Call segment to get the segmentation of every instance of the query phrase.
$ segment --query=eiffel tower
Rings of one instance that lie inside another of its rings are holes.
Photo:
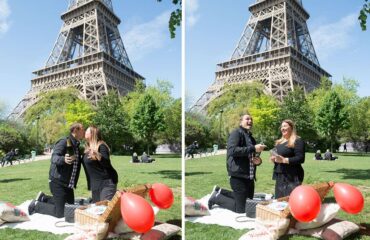
[[[270,94],[281,100],[289,91],[293,91],[298,86],[304,89],[305,93],[311,91],[320,85],[320,80],[322,76],[331,77],[331,75],[321,68],[315,52],[306,22],[309,17],[308,13],[303,7],[301,0],[258,0],[248,8],[251,14],[240,39],[229,61],[223,62],[217,65],[215,81],[193,106],[191,110],[198,111],[205,111],[210,102],[221,95],[225,84],[236,84],[247,83],[253,81],[259,81],[263,83],[265,87],[265,93]]]
[[[39,94],[45,92],[69,87],[73,87],[79,90],[81,98],[86,99],[95,104],[103,95],[107,94],[109,90],[115,89],[120,95],[124,95],[133,90],[136,80],[143,81],[143,77],[134,71],[127,54],[117,26],[122,22],[114,13],[111,0],[70,0],[68,10],[60,16],[64,22],[52,51],[45,65],[42,69],[32,72],[36,75],[31,81],[31,89],[14,109],[9,118],[17,119],[23,117],[28,108],[34,104],[40,99]]]

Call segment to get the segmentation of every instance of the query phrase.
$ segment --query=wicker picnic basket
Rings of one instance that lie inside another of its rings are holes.
[[[268,207],[267,205],[271,203],[271,201],[266,201],[261,203],[256,206],[256,218],[263,220],[278,220],[286,218],[290,218],[290,227],[294,227],[296,221],[292,215],[291,215],[289,207],[286,207],[284,210],[280,211],[274,210]],[[318,193],[322,201],[324,200],[326,196],[330,189],[334,186],[334,182],[322,182],[324,183],[320,183],[309,185],[307,186],[312,186]],[[288,196],[277,199],[277,201],[284,201],[288,202],[289,200],[289,196]]]
[[[104,200],[106,201],[97,202],[96,205],[105,205],[108,207],[102,215],[95,215],[88,212],[84,210],[89,207],[83,206],[75,210],[75,222],[83,225],[86,224],[104,223],[108,223],[109,225],[107,233],[108,233],[114,229],[117,223],[121,219],[120,204],[120,198],[122,192],[129,192],[134,193],[141,196],[145,198],[148,194],[151,187],[149,183],[144,185],[140,185],[122,190],[118,190],[114,196],[111,201]]]

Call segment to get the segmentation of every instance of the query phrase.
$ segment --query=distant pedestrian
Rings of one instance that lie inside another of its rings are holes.
[[[347,152],[347,147],[346,143],[344,143],[343,148],[344,148],[344,152]]]

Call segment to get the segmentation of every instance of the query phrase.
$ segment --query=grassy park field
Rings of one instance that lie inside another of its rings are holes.
[[[307,153],[304,165],[305,175],[304,184],[331,181],[351,184],[360,189],[365,199],[365,206],[362,212],[356,215],[351,215],[340,210],[338,217],[347,220],[357,223],[370,223],[370,155],[358,155],[348,153],[344,155],[339,155],[339,159],[335,161],[319,161],[313,160],[313,153]],[[221,155],[197,159],[186,160],[185,187],[186,196],[190,196],[199,199],[211,192],[214,185],[216,184],[224,188],[230,189],[226,169],[226,159],[225,155]],[[186,240],[205,239],[238,239],[248,231],[245,230],[236,230],[232,228],[213,225],[197,224],[186,222]],[[255,191],[259,192],[274,193],[274,181],[271,181],[273,165],[268,160],[268,153],[264,152],[262,155],[264,162],[257,170],[257,179]],[[285,236],[281,239],[317,239],[302,236],[292,235],[290,236]],[[325,199],[325,202],[335,202],[332,190]],[[370,239],[369,237],[354,235],[347,239]]]
[[[161,210],[156,217],[156,221],[181,220],[181,158],[178,156],[154,156],[156,160],[153,164],[136,164],[130,163],[131,157],[121,156],[112,156],[112,163],[119,175],[119,181],[118,185],[119,189],[146,183],[163,183],[171,187],[174,193],[175,199],[173,206],[167,210]],[[10,202],[15,205],[19,205],[26,200],[35,198],[36,194],[41,190],[49,194],[48,179],[48,174],[50,162],[46,160],[7,167],[5,168],[0,168],[0,200]],[[0,230],[0,239],[23,239],[27,240],[46,239],[64,239],[67,235],[56,235],[44,232],[13,229],[6,228]],[[90,197],[91,193],[87,189],[87,185],[85,175],[82,169],[75,196],[76,197]],[[178,235],[175,239],[179,239],[182,237]]]

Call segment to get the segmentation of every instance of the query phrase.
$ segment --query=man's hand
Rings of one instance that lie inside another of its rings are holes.
[[[74,161],[76,160],[76,156],[75,155],[71,156],[68,155],[70,154],[66,154],[65,157],[65,163],[71,165],[73,162]]]
[[[255,146],[256,152],[262,152],[266,146],[267,145],[260,144],[256,144]]]

